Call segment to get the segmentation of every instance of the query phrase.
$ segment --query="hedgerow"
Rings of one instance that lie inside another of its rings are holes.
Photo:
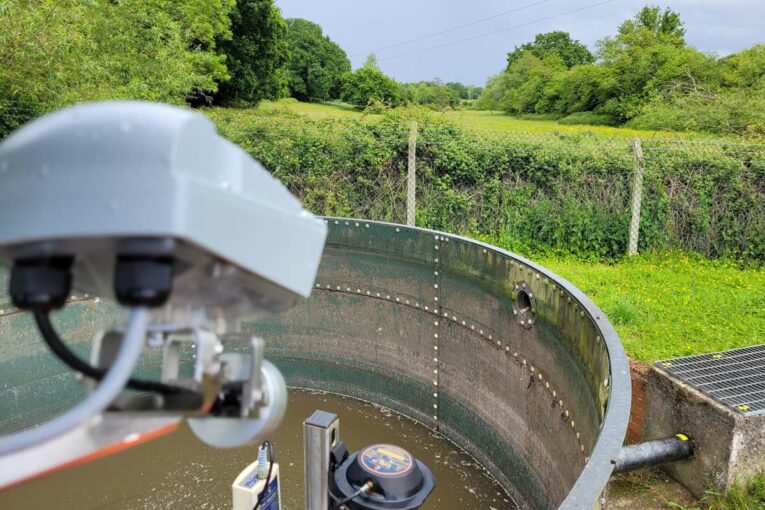
[[[630,202],[634,157],[629,140],[589,134],[476,134],[417,109],[393,109],[378,119],[311,120],[276,110],[264,116],[249,110],[209,109],[205,111],[217,124],[222,133],[261,161],[317,214],[351,216],[403,223],[406,207],[407,134],[410,120],[416,119],[420,127],[417,149],[417,225],[425,227],[501,240],[505,246],[574,254],[579,257],[606,260],[620,257],[626,251],[630,218]],[[765,146],[722,140],[706,143],[661,141],[644,141],[645,169],[639,250],[643,251],[684,250],[713,258],[728,257],[758,263],[765,261]]]

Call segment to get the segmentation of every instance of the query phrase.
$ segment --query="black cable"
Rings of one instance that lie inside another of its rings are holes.
[[[338,502],[333,506],[331,510],[339,510],[342,506],[346,504],[358,496],[369,491],[371,487],[372,482],[368,481],[360,488],[353,494]]]
[[[53,327],[47,311],[34,311],[34,318],[41,335],[48,346],[59,359],[72,369],[92,379],[99,381],[105,377],[107,370],[94,367],[82,360],[66,346]],[[165,394],[180,394],[191,390],[153,381],[148,381],[132,378],[127,382],[127,387],[134,390],[160,393]]]
[[[262,504],[269,487],[271,480],[273,466],[275,462],[275,456],[274,452],[273,447],[270,441],[266,440],[261,444],[268,449],[269,465],[268,472],[266,478],[266,482],[263,489],[258,496],[258,500],[252,510],[258,510]]]

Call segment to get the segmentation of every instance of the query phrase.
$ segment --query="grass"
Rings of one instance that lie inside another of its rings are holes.
[[[573,259],[550,257],[536,260],[573,283],[582,290],[601,307],[617,329],[627,352],[631,357],[647,362],[674,357],[739,348],[765,342],[765,269],[742,269],[723,261],[708,261],[679,254],[641,256],[612,264],[583,262]]]
[[[640,138],[646,140],[654,138],[665,139],[707,139],[716,138],[709,135],[693,133],[677,133],[639,130],[607,126],[573,125],[564,125],[552,120],[536,120],[524,119],[508,115],[503,112],[494,111],[456,110],[444,112],[433,112],[433,116],[444,118],[468,129],[477,130],[535,133],[551,133],[590,134],[608,137]],[[322,119],[358,119],[363,118],[374,120],[380,116],[365,114],[350,105],[342,103],[303,103],[290,98],[276,101],[263,101],[252,113],[265,115],[279,111],[286,112],[315,120]]]
[[[761,510],[765,509],[765,474],[762,474],[750,480],[746,485],[741,485],[733,488],[724,494],[720,494],[711,492],[707,495],[702,502],[707,510]]]
[[[375,115],[367,115],[350,105],[342,103],[309,103],[299,102],[293,99],[283,99],[276,101],[263,101],[252,111],[257,114],[267,115],[271,113],[285,112],[302,116],[312,120],[329,119],[359,119],[363,117],[370,118],[375,118]]]
[[[518,118],[498,111],[485,111],[463,110],[442,113],[444,117],[469,129],[508,131],[517,132],[546,133],[552,132],[581,134],[585,133],[606,136],[640,137],[644,139],[669,136],[669,133],[644,131],[607,126],[564,125],[552,120],[531,120]]]
[[[733,487],[726,493],[709,492],[698,502],[658,469],[648,469],[614,476],[609,486],[609,494],[615,507],[628,509],[637,508],[648,510],[663,508],[682,510],[765,510],[765,474],[759,475],[750,480],[747,484]]]

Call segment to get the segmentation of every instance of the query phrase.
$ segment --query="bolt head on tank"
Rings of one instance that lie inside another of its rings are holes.
[[[435,478],[427,466],[415,458],[406,450],[397,446],[388,444],[377,444],[365,448],[351,455],[335,470],[333,478],[333,491],[338,498],[343,499],[352,495],[370,480],[373,484],[372,490],[353,498],[346,506],[353,510],[413,510],[421,507],[435,488]]]

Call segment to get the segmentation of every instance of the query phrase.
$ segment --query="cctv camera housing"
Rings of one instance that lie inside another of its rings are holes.
[[[102,296],[114,296],[115,261],[129,259],[172,260],[173,287],[168,304],[177,309],[208,309],[238,320],[265,311],[282,311],[310,293],[323,249],[327,226],[304,209],[299,201],[257,161],[217,134],[212,122],[204,116],[185,109],[144,102],[113,101],[75,106],[43,117],[18,130],[0,145],[0,262],[11,265],[18,261],[72,256],[73,289]]]

